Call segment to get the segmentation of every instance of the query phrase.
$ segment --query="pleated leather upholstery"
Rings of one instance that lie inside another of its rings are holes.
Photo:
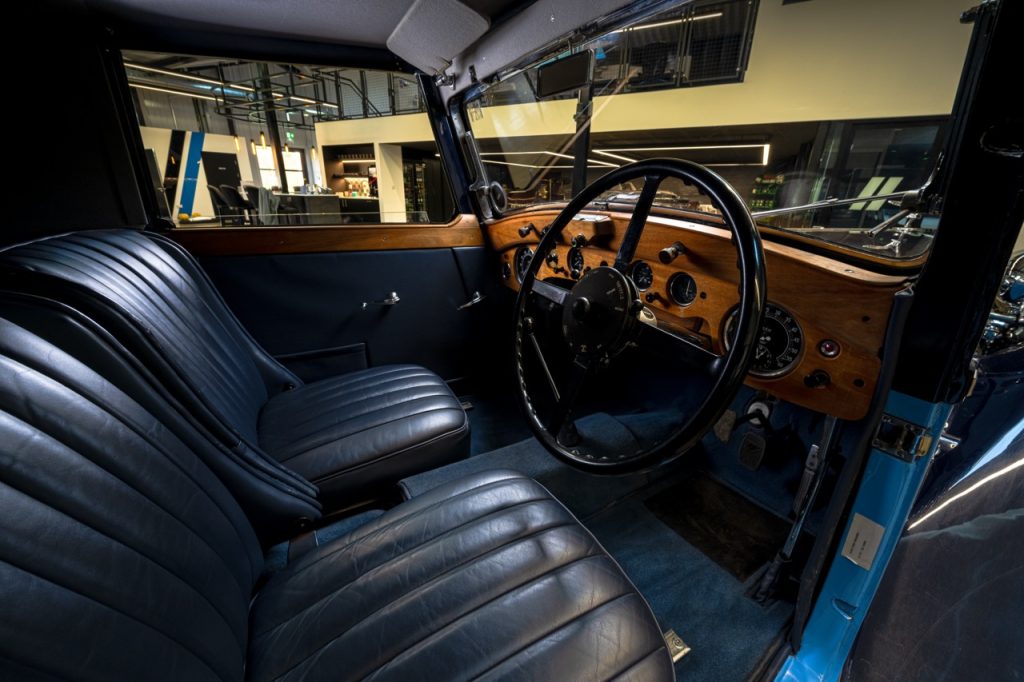
[[[380,680],[459,680],[472,678],[538,680],[673,679],[672,665],[659,630],[647,604],[591,535],[542,486],[514,471],[490,471],[458,480],[405,503],[337,541],[309,553],[274,577],[263,589],[252,608],[252,638],[248,674],[253,681],[361,679]]]
[[[96,397],[80,394],[48,376],[45,366],[32,369],[8,357],[0,356],[0,619],[0,678],[15,679],[38,673],[66,679],[123,680],[241,680],[247,648],[247,617],[252,587],[263,566],[258,542],[242,511],[218,479],[172,433],[108,384]],[[15,329],[0,320],[0,337],[8,338]]]
[[[393,365],[364,370],[306,385],[273,397],[264,408],[259,421],[260,442],[278,461],[335,495],[350,493],[377,481],[396,480],[414,472],[424,471],[451,461],[452,457],[468,455],[469,427],[464,410],[449,388],[436,374],[415,365]]]
[[[443,381],[423,368],[415,368],[420,381],[429,373],[435,395],[431,411],[423,410],[425,402],[413,402],[419,386],[392,381],[393,394],[366,389],[366,380],[391,369],[385,366],[350,378],[344,377],[306,385],[263,350],[242,327],[194,259],[178,245],[158,235],[125,230],[77,232],[23,244],[0,252],[0,267],[9,286],[54,298],[82,311],[109,332],[152,371],[170,393],[213,433],[223,437],[227,446],[273,461],[293,459],[302,475],[322,488],[323,498],[336,500],[364,485],[390,484],[402,477],[468,455],[468,418]],[[281,445],[298,439],[310,443],[310,438],[321,440],[299,459],[293,449]],[[359,437],[359,419],[365,424],[391,424],[385,429],[364,428]],[[340,440],[332,444],[322,439],[334,431]],[[395,406],[410,402],[406,415]],[[376,466],[370,466],[373,457],[383,458]],[[306,420],[309,413],[318,415],[314,422]]]
[[[119,344],[90,320],[71,308],[39,297],[0,291],[0,317],[8,321],[0,338],[0,353],[28,367],[41,371],[83,396],[114,411],[136,411],[133,402],[163,424],[204,462],[229,489],[264,543],[269,545],[289,537],[322,515],[316,489],[304,479],[269,459],[248,450],[230,449],[212,435],[165,391],[158,381]],[[110,391],[112,384],[119,392]]]
[[[122,392],[50,344],[0,318],[0,342],[6,350],[27,345],[22,362],[3,351],[0,360],[0,679],[165,680],[369,679],[672,680],[674,672],[657,625],[646,603],[590,534],[538,484],[513,472],[487,472],[454,482],[405,503],[332,543],[313,549],[271,578],[251,600],[262,562],[256,537],[243,512],[221,482],[171,430]]]

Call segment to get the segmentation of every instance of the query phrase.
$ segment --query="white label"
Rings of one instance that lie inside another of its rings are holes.
[[[863,516],[855,512],[841,555],[865,570],[870,570],[885,531],[884,527]]]

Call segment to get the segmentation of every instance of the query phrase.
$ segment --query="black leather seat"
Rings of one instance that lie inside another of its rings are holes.
[[[271,357],[244,330],[193,258],[173,242],[157,235],[123,230],[74,233],[20,245],[0,252],[0,267],[8,287],[39,293],[77,308],[104,328],[147,366],[179,401],[195,413],[213,433],[222,433],[226,447],[251,449],[283,463],[320,488],[322,500],[332,504],[368,487],[388,484],[403,477],[465,457],[469,448],[469,423],[461,404],[441,379],[424,368],[401,366],[378,367],[307,385]]]
[[[163,424],[91,369],[5,320],[0,320],[0,604],[0,679],[290,680],[391,679],[672,680],[672,665],[653,614],[619,568],[580,524],[538,484],[513,472],[487,472],[443,486],[399,506],[332,543],[310,550],[257,588],[263,565],[259,542],[241,508],[221,482],[170,425]]]

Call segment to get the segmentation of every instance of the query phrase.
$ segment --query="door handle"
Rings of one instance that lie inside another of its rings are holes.
[[[487,297],[483,295],[478,291],[475,291],[471,299],[465,303],[456,307],[459,311],[467,309],[480,303]]]
[[[365,301],[361,304],[364,311],[369,306],[375,305],[378,306],[393,306],[400,302],[400,298],[397,293],[393,291],[384,299],[380,301]]]

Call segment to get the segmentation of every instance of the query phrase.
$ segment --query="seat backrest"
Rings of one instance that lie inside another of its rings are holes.
[[[98,374],[53,348],[46,362],[25,364],[0,352],[0,577],[0,679],[242,680],[246,653],[248,606],[263,563],[258,542],[240,507],[212,472],[167,428],[109,384],[97,393],[82,393],[58,379],[61,372],[98,382]],[[34,344],[30,334],[0,319],[0,338],[10,343]]]
[[[222,482],[240,505],[265,546],[293,536],[321,516],[316,487],[261,451],[246,447],[231,449],[207,430],[191,411],[177,401],[145,366],[109,334],[80,312],[58,302],[32,295],[0,291],[0,318],[20,327],[23,331],[0,338],[0,354],[31,367],[48,366],[52,378],[84,395],[104,395],[109,383],[158,420],[199,457]],[[58,350],[94,371],[82,372],[77,364],[50,362]]]
[[[75,232],[23,244],[0,251],[0,269],[9,287],[41,294],[65,302],[96,320],[148,366],[166,369],[158,377],[186,406],[198,400],[219,424],[207,424],[213,430],[228,428],[237,439],[257,443],[258,414],[271,395],[303,382],[268,355],[242,327],[194,259],[172,241],[157,235],[126,230]]]

